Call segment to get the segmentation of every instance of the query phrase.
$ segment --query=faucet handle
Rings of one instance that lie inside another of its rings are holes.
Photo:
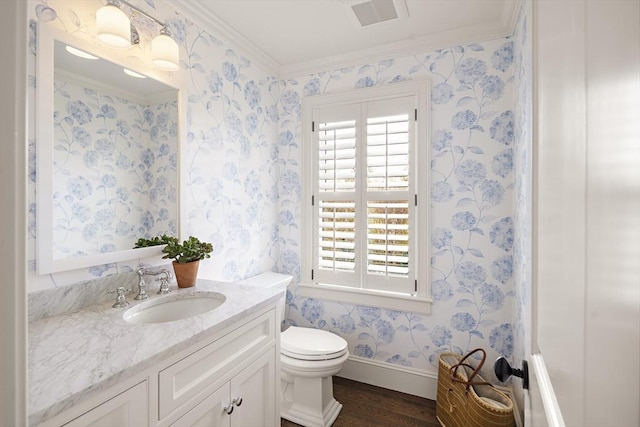
[[[171,292],[169,288],[169,278],[170,276],[168,272],[166,277],[162,277],[156,281],[160,281],[160,286],[158,291],[157,293],[161,295],[167,294]]]
[[[126,307],[130,304],[126,301],[126,292],[128,292],[132,290],[130,289],[125,289],[123,286],[119,287],[115,290],[110,290],[109,293],[111,294],[115,293],[117,294],[116,298],[116,302],[114,303],[112,307],[115,308],[121,308]]]

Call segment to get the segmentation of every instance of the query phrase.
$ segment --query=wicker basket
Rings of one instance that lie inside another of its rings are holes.
[[[464,356],[453,353],[442,353],[439,359],[438,382],[436,411],[437,419],[443,427],[515,427],[513,403],[507,395],[495,388],[478,374],[486,358],[486,353],[481,349],[476,349]],[[464,362],[468,357],[477,352],[482,352],[482,359],[478,366],[474,367]]]

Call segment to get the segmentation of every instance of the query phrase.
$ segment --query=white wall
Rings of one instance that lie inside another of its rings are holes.
[[[585,368],[586,386],[585,417],[589,426],[613,425],[640,426],[640,69],[640,3],[636,0],[620,1],[588,1],[586,12],[587,124],[587,178],[586,317]]]
[[[2,274],[0,281],[0,368],[0,426],[26,426],[27,389],[26,384],[26,325],[26,240],[26,142],[26,58],[24,54],[26,47],[26,5],[20,0],[3,1],[0,17],[0,51],[3,57],[3,66],[0,70],[0,124],[0,183],[0,207],[0,234],[2,241],[0,252],[0,270]]]
[[[604,1],[571,1],[535,2],[535,11],[536,109],[536,161],[535,174],[536,212],[534,282],[537,288],[537,328],[534,332],[534,353],[537,349],[544,359],[565,423],[571,426],[636,426],[640,424],[640,365],[640,144],[640,3],[634,0]]]

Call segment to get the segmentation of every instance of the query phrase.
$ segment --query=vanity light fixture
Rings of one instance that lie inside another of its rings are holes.
[[[177,43],[170,37],[170,33],[166,27],[162,27],[160,34],[153,39],[151,43],[151,47],[152,61],[157,68],[167,71],[176,71],[179,67],[178,62],[179,52]]]
[[[137,30],[130,19],[137,15],[141,15],[158,24],[161,28],[158,35],[151,41],[151,56],[152,62],[156,68],[166,71],[175,71],[179,69],[179,46],[170,36],[170,32],[165,24],[134,6],[123,0],[107,0],[107,4],[96,11],[96,25],[97,37],[103,42],[113,47],[120,48],[126,48],[139,43],[140,39]],[[120,7],[121,2],[125,4],[134,12],[130,18]]]
[[[113,47],[120,48],[126,48],[131,46],[131,25],[130,20],[126,13],[120,9],[120,3],[116,0],[108,0],[106,5],[97,10],[96,15],[96,27],[97,37],[103,42]]]

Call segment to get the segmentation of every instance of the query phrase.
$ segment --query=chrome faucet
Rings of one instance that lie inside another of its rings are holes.
[[[139,266],[138,270],[136,271],[139,277],[139,290],[138,295],[133,299],[138,300],[145,300],[149,298],[146,292],[146,284],[144,277],[148,275],[155,276],[162,276],[156,280],[160,282],[160,288],[157,294],[164,294],[169,293],[169,286],[168,282],[171,277],[171,273],[165,268],[156,268],[143,266]]]

